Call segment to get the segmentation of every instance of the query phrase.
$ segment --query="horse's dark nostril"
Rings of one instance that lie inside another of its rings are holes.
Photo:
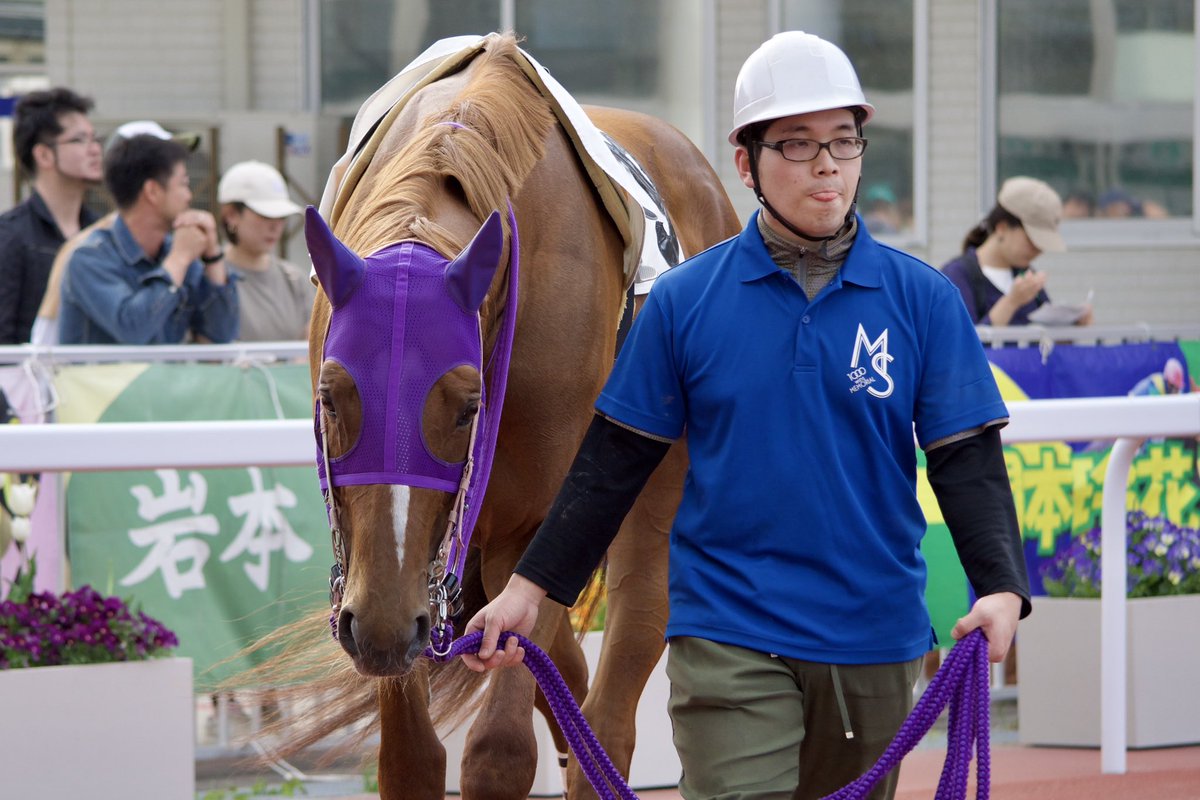
[[[339,642],[351,657],[359,655],[359,650],[355,635],[355,630],[357,627],[357,621],[351,611],[343,609],[340,613],[338,619],[338,638]]]
[[[430,614],[423,612],[416,617],[414,635],[410,647],[410,655],[415,658],[426,646],[428,642],[431,627]]]

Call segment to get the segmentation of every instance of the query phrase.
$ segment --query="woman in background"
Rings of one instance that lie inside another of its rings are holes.
[[[286,184],[278,171],[269,165],[258,161],[244,161],[231,166],[223,175],[218,185],[221,226],[229,243],[225,254],[226,262],[239,273],[240,341],[272,341],[305,339],[315,291],[305,271],[278,257],[274,252],[283,234],[287,217],[301,213],[302,208],[290,199]]]
[[[972,319],[978,325],[1013,326],[1030,324],[1029,315],[1050,300],[1045,291],[1046,274],[1032,269],[1031,262],[1043,252],[1061,252],[1067,249],[1058,228],[1063,214],[1063,204],[1057,193],[1045,182],[1033,178],[1017,176],[1006,180],[998,193],[996,205],[982,221],[966,235],[961,255],[943,265],[942,271],[958,288]],[[1092,322],[1092,309],[1088,304],[1074,324],[1086,325]]]

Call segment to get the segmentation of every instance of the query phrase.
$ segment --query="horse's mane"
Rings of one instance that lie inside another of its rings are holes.
[[[471,210],[482,221],[492,210],[503,209],[544,153],[544,137],[555,119],[546,102],[515,61],[520,57],[514,37],[509,34],[490,38],[486,49],[469,64],[470,81],[444,110],[424,117],[400,150],[379,167],[366,186],[358,186],[335,225],[335,233],[350,248],[365,256],[397,241],[411,237],[425,243],[449,258],[465,244],[428,216],[447,176],[456,179]]]

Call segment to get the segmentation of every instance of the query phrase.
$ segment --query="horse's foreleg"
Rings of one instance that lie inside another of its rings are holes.
[[[673,446],[654,474],[631,510],[608,553],[607,602],[604,638],[600,661],[583,707],[586,718],[616,767],[627,777],[636,738],[635,719],[639,697],[663,650],[668,608],[667,585],[667,552],[670,527],[681,495],[687,464],[685,444],[681,442]],[[571,800],[596,797],[575,759],[571,759],[568,771],[568,795]]]
[[[588,669],[582,650],[579,646],[568,614],[563,614],[549,653],[554,663],[570,690],[577,703],[582,704],[587,693],[588,677]],[[558,725],[542,692],[537,691],[535,704],[546,720],[560,758],[568,753],[567,741]]]
[[[462,795],[465,800],[522,800],[527,797],[535,779],[538,753],[532,718],[536,685],[531,673],[523,666],[493,671],[478,715],[467,734],[462,763]],[[553,601],[545,600],[537,624],[530,638],[545,650],[566,611]]]
[[[382,683],[379,696],[381,725],[378,780],[381,800],[442,800],[445,796],[446,753],[430,720],[428,705],[429,691],[428,672],[418,668],[404,678],[387,680]]]

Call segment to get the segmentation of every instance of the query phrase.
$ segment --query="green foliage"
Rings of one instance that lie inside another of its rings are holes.
[[[264,779],[260,779],[249,787],[241,789],[234,787],[226,789],[214,789],[197,795],[197,800],[251,800],[262,797],[294,797],[308,794],[303,782],[300,778],[293,777],[286,780],[278,786],[271,785]]]
[[[365,792],[370,793],[379,793],[378,770],[378,764],[372,764],[364,770],[363,777],[363,787]]]

